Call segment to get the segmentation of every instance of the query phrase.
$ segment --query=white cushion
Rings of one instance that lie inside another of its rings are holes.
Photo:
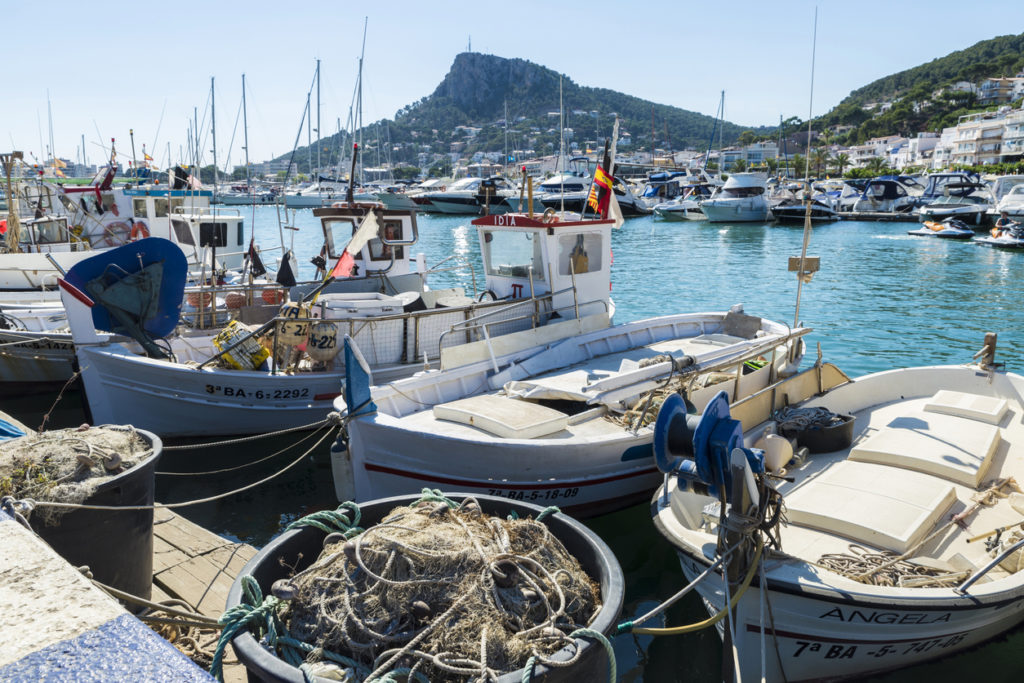
[[[953,486],[936,478],[906,470],[859,462],[843,461],[831,466],[817,477],[809,480],[786,496],[787,516],[790,523],[812,528],[851,539],[865,545],[902,554],[921,540],[943,516],[956,497]]]
[[[566,427],[569,416],[564,413],[538,404],[491,394],[484,394],[434,406],[433,414],[436,419],[455,422],[472,426],[503,438],[516,439],[530,439],[548,435],[561,431]]]
[[[1008,409],[1008,400],[995,397],[983,396],[962,392],[946,390],[939,390],[925,406],[925,411],[958,416],[994,424],[1000,423]]]

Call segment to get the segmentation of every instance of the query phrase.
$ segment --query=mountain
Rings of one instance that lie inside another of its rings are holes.
[[[372,154],[366,163],[373,163],[374,139],[378,132],[392,152],[391,161],[416,164],[418,152],[446,153],[455,149],[464,153],[479,151],[503,152],[505,146],[507,109],[509,149],[533,149],[538,155],[558,153],[559,145],[559,89],[560,81],[565,115],[565,127],[573,130],[572,139],[582,149],[600,147],[612,131],[614,112],[620,116],[620,133],[630,133],[632,148],[650,149],[652,136],[658,149],[706,148],[716,122],[713,117],[645,100],[608,89],[580,86],[566,76],[523,59],[510,59],[467,51],[456,56],[450,70],[432,94],[399,110],[393,120],[376,122],[363,130],[364,148]],[[752,129],[725,122],[721,129],[725,145],[735,142],[742,131]],[[333,158],[336,150],[342,148],[335,136],[323,143]],[[304,147],[294,154],[301,170],[305,170],[307,153]],[[754,134],[770,134],[772,127],[754,128]]]
[[[921,65],[884,77],[853,91],[828,113],[815,121],[815,128],[840,125],[856,127],[846,137],[847,142],[860,142],[871,137],[895,134],[907,135],[926,130],[939,132],[943,127],[955,125],[958,116],[976,110],[973,106],[976,98],[969,93],[947,91],[941,94],[935,92],[962,80],[977,84],[989,77],[1012,76],[1024,70],[1024,34],[995,37]],[[885,101],[892,102],[892,108],[880,115],[863,107]]]

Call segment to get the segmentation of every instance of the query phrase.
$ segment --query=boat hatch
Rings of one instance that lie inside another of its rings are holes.
[[[530,439],[550,435],[565,429],[569,416],[559,411],[537,404],[495,395],[485,394],[434,406],[433,411],[434,418],[472,426],[499,437],[509,439]]]
[[[914,470],[973,488],[979,486],[1001,438],[997,427],[966,418],[923,414],[905,417],[881,429],[851,449],[849,457],[851,461],[867,462]]]
[[[1000,424],[1008,409],[1008,402],[1004,399],[982,396],[961,392],[945,390],[940,390],[925,406],[925,411],[956,416],[982,421],[991,424]]]
[[[832,465],[821,476],[788,495],[786,500],[789,523],[819,530],[848,538],[856,542],[902,554],[915,545],[939,522],[956,499],[955,491],[951,484],[927,475],[891,467],[848,460]]]

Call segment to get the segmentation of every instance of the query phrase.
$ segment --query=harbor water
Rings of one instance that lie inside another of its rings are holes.
[[[907,236],[914,223],[840,222],[814,227],[807,255],[821,257],[821,269],[803,289],[799,321],[815,330],[808,339],[808,360],[813,360],[818,342],[824,358],[853,376],[905,366],[966,363],[981,346],[985,332],[999,333],[997,359],[1012,371],[1024,373],[1024,255],[965,242]],[[669,313],[721,310],[742,302],[747,313],[793,324],[797,290],[796,275],[787,271],[787,258],[800,255],[804,231],[798,226],[663,221],[638,217],[613,233],[612,294],[618,323]],[[191,520],[229,538],[262,546],[299,515],[336,506],[326,445],[275,481],[227,499],[177,510]],[[646,504],[587,522],[607,541],[622,564],[627,583],[624,619],[645,612],[686,584],[672,550],[654,529]],[[621,681],[720,681],[721,643],[715,630],[708,630],[681,637],[619,636],[614,642]],[[418,252],[424,252],[428,266],[452,256],[430,280],[431,288],[458,286],[482,291],[483,275],[475,231],[468,217],[420,216]],[[986,681],[1018,681],[1024,668],[1024,630],[1018,629],[1006,637],[970,652],[875,679],[889,681],[963,682],[982,674]],[[158,475],[157,500],[168,502],[204,498],[268,476],[299,456],[302,446],[241,470],[198,476]],[[160,471],[184,473],[227,469],[271,455],[296,440],[287,436],[204,450],[176,452],[163,458]],[[309,259],[319,252],[322,239],[319,223],[308,210],[287,216],[297,231],[284,231],[286,241],[293,237],[302,276],[313,276]],[[57,394],[24,397],[0,395],[0,408],[32,426],[38,426]],[[278,211],[273,206],[242,210],[247,231],[254,225],[257,243],[266,248],[279,242]],[[73,426],[86,420],[78,392],[68,392],[54,410],[48,426]],[[668,610],[659,626],[691,623],[707,616],[694,593]],[[473,267],[448,270],[461,262]],[[265,253],[268,266],[277,257]]]

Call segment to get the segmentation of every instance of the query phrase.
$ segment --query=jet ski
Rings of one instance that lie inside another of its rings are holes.
[[[975,233],[967,224],[960,220],[955,218],[948,218],[942,222],[929,221],[925,221],[920,229],[913,230],[909,230],[907,234],[918,236],[930,236],[951,239],[971,239]]]

